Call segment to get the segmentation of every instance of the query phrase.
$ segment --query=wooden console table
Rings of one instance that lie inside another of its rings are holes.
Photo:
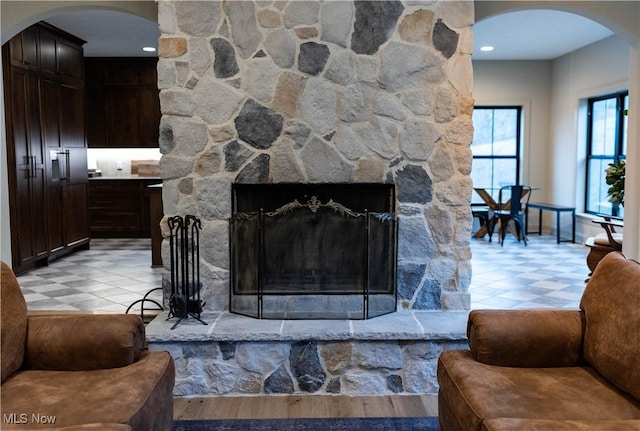
[[[541,235],[542,231],[542,213],[544,210],[548,211],[552,211],[556,213],[556,224],[557,230],[556,235],[557,243],[564,242],[571,242],[575,243],[575,227],[576,223],[575,214],[575,207],[568,207],[554,204],[544,203],[529,203],[526,209],[525,218],[525,231],[528,235],[528,212],[529,208],[539,209],[538,235]],[[572,233],[571,240],[561,240],[560,217],[562,212],[570,212],[572,219]]]

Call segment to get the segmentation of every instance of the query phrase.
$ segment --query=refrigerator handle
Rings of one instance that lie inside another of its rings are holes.
[[[70,151],[71,150],[67,149],[63,152],[65,153],[66,163],[66,179],[67,183],[70,183],[71,181],[71,176],[70,157]]]

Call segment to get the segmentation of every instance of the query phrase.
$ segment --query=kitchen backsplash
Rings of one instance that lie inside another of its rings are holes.
[[[151,148],[91,148],[87,149],[88,169],[99,169],[104,177],[127,177],[132,175],[147,176],[159,176],[159,168],[155,169],[154,160],[159,167],[159,162],[161,155],[159,149]],[[134,162],[132,170],[132,161]]]

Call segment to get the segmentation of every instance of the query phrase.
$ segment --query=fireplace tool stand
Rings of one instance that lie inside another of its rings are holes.
[[[186,215],[185,217],[175,216],[168,219],[168,226],[170,230],[170,259],[171,293],[169,302],[170,308],[167,320],[174,318],[179,318],[171,328],[172,331],[183,319],[191,317],[203,324],[208,325],[201,318],[202,309],[204,305],[200,297],[199,232],[201,228],[201,221],[193,215]]]

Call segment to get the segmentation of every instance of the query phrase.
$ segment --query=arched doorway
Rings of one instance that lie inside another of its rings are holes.
[[[14,36],[26,28],[40,21],[54,17],[77,16],[83,16],[77,14],[90,13],[97,19],[103,15],[105,22],[116,15],[130,17],[129,22],[146,23],[157,29],[158,9],[157,3],[153,1],[130,2],[112,1],[102,1],[34,2],[9,1],[0,3],[2,14],[1,34],[3,45]],[[3,208],[9,208],[6,145],[6,137],[3,133],[0,138],[2,151],[0,161],[0,203]],[[11,242],[7,239],[11,237],[11,230],[9,216],[9,211],[3,211],[0,215],[0,231],[2,238],[7,238],[0,245],[0,257],[7,262],[11,263]],[[2,129],[6,130],[5,123],[3,90],[0,103],[0,122],[2,122]],[[90,26],[86,31],[91,31]]]
[[[524,10],[543,9],[567,12],[590,19],[606,27],[627,44],[629,51],[629,63],[626,80],[629,93],[629,113],[640,112],[640,4],[636,2],[607,2],[607,7],[603,7],[603,2],[552,2],[530,1],[475,1],[476,23],[499,15]],[[640,116],[630,114],[628,120],[628,129],[627,176],[625,196],[625,237],[631,238],[624,243],[624,253],[631,258],[640,258],[640,168],[640,123]],[[577,159],[574,150],[573,157],[565,157],[562,163],[556,163],[550,175],[550,190],[557,184],[567,181],[567,176],[572,177],[577,175],[568,175],[565,164]],[[569,145],[575,145],[577,132],[574,114],[564,112],[570,116],[564,122],[574,129],[569,138]],[[557,130],[552,130],[558,141],[563,140],[564,145],[567,145],[567,134],[558,134]],[[548,199],[553,199],[555,192],[551,191]],[[573,189],[572,193],[574,197],[577,192]],[[550,139],[555,139],[553,133]]]
[[[111,27],[112,32],[123,32],[126,28],[117,29],[113,21],[114,17],[121,18],[126,18],[129,25],[149,25],[157,31],[157,3],[148,1],[136,2],[69,2],[67,7],[62,2],[50,3],[2,2],[2,43],[6,43],[9,39],[24,29],[40,21],[45,21],[72,34],[81,34],[84,25],[84,31],[93,32],[90,37],[94,37],[97,29],[90,25],[96,21],[86,22],[85,16],[91,16],[92,20],[101,19]],[[2,199],[2,234],[4,238],[10,238],[10,231],[7,200],[7,180],[6,157],[2,156],[2,175],[1,173]],[[131,56],[131,52],[113,51],[100,53],[93,47],[85,47],[85,55],[96,56]],[[2,242],[2,259],[8,261],[11,255],[10,240]],[[130,303],[142,296],[128,288],[124,294],[135,293],[130,299],[124,299],[116,303]],[[108,306],[106,302],[95,301],[95,308]],[[6,138],[3,132],[2,141],[2,149],[4,154],[6,147]],[[80,285],[87,281],[75,280],[78,289],[82,290]],[[151,264],[150,258],[143,264],[147,270]],[[66,22],[79,25],[73,28],[66,26]],[[4,117],[4,99],[1,104],[3,112],[2,121]],[[157,44],[157,35],[153,41],[153,45]],[[82,34],[81,39],[90,39]],[[134,254],[136,249],[127,250]],[[144,288],[143,294],[150,289]],[[52,308],[58,308],[54,303]],[[125,259],[119,258],[126,264]],[[92,288],[86,292],[93,292]],[[94,285],[96,289],[100,286]]]

